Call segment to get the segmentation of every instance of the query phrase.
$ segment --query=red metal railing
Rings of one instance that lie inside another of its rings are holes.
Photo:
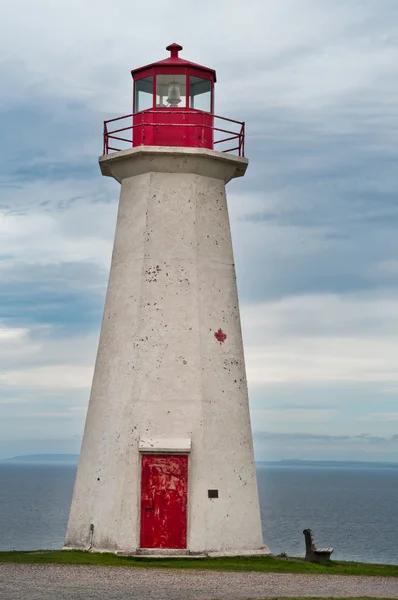
[[[213,131],[213,143],[214,149],[227,153],[236,153],[240,156],[244,157],[245,133],[245,123],[208,113],[202,113],[206,116],[211,118],[212,124],[200,123],[175,123],[171,122],[157,123],[147,123],[141,122],[133,123],[133,115],[131,114],[116,118],[104,121],[104,136],[103,155],[133,147],[134,128],[146,127],[182,127],[189,128],[191,127],[209,129]],[[182,110],[171,110],[167,111],[161,110],[149,110],[142,113],[143,115],[190,114]],[[229,130],[223,127],[219,127],[214,124],[216,120],[224,121],[234,125],[234,130]],[[129,119],[128,126],[113,129],[111,124],[125,120]],[[225,148],[226,143],[231,141],[232,147]],[[199,110],[194,112],[195,115],[200,114]],[[124,132],[131,132],[130,136]],[[198,147],[207,147],[204,145]]]

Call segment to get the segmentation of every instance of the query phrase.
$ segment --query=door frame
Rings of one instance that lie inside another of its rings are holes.
[[[186,520],[186,548],[182,549],[163,549],[161,548],[147,549],[156,551],[158,553],[167,552],[174,553],[179,551],[183,552],[189,550],[190,530],[189,526],[190,522],[190,461],[190,447],[182,449],[180,444],[178,449],[174,448],[160,450],[154,447],[147,449],[139,448],[139,483],[137,487],[138,493],[137,503],[138,505],[137,515],[138,519],[137,528],[137,548],[141,550],[141,509],[142,487],[142,467],[143,455],[183,455],[187,456],[187,497]]]

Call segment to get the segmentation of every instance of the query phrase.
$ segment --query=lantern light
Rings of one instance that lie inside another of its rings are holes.
[[[167,101],[172,107],[174,106],[178,106],[178,105],[181,101],[180,84],[176,81],[174,80],[169,83],[168,88],[168,94]]]

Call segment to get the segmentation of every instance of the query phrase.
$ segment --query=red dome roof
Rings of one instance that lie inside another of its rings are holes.
[[[178,53],[184,48],[178,44],[174,43],[168,46],[167,46],[166,50],[170,51],[170,56],[166,59],[140,67],[131,71],[133,78],[138,73],[144,70],[155,67],[171,67],[185,67],[191,67],[205,71],[212,74],[215,83],[216,79],[216,74],[215,70],[199,64],[180,58]]]

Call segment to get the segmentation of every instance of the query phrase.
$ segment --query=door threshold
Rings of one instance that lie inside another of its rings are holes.
[[[152,555],[161,556],[178,556],[189,555],[189,549],[178,549],[156,548],[139,548],[136,550],[136,554],[139,555],[154,556]]]

